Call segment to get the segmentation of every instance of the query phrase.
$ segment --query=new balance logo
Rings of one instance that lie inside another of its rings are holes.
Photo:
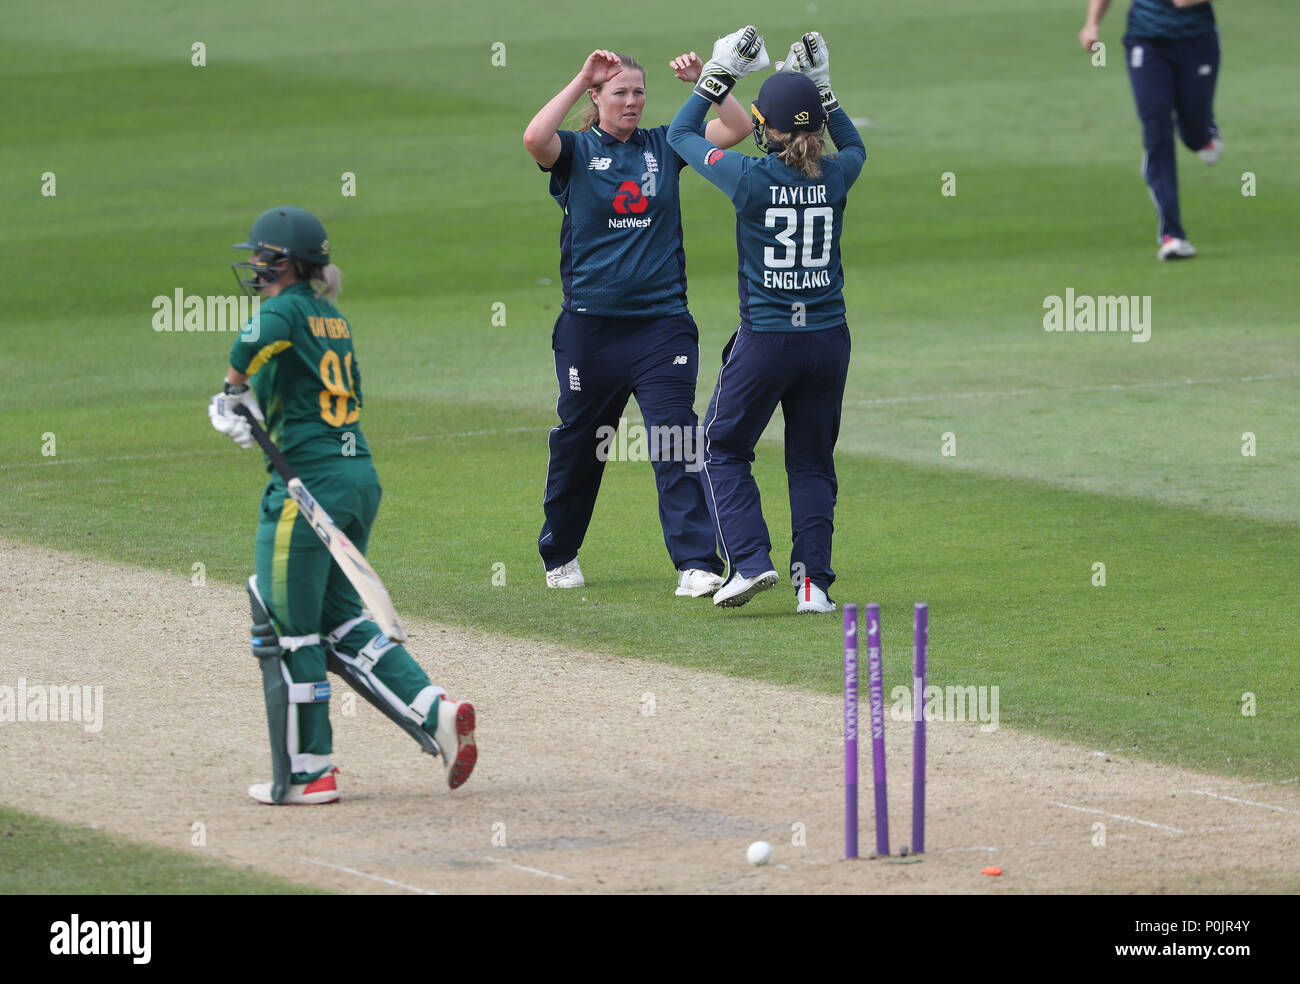
[[[688,365],[688,356],[684,355],[679,355],[674,357],[672,364],[675,365]]]
[[[588,166],[588,170],[608,170],[612,163],[612,158],[606,157],[593,157]]]
[[[569,386],[571,391],[576,392],[581,392],[581,386],[578,368],[571,366],[568,371],[569,379]]]

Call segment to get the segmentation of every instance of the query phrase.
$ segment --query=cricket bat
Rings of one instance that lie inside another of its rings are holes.
[[[405,630],[394,608],[389,594],[380,578],[361,552],[342,531],[311,494],[282,453],[258,422],[244,406],[237,406],[234,410],[249,421],[252,435],[270,459],[275,469],[286,481],[288,493],[297,503],[301,512],[328,550],[335,562],[357,591],[363,603],[388,638],[398,643],[406,641]]]

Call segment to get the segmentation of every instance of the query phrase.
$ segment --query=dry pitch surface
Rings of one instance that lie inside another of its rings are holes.
[[[479,710],[479,765],[469,784],[452,794],[443,784],[441,766],[336,679],[332,710],[342,803],[326,807],[266,808],[245,797],[248,783],[270,777],[259,677],[245,638],[249,612],[242,590],[0,542],[9,585],[0,635],[0,685],[103,685],[103,730],[88,734],[81,723],[0,722],[0,759],[7,763],[6,803],[143,842],[201,852],[284,877],[351,893],[836,892],[840,893],[1293,892],[1300,890],[1300,782],[1253,784],[1150,763],[1002,729],[988,734],[972,723],[930,723],[928,852],[920,863],[843,862],[842,703],[834,697],[409,619],[410,649],[434,680]],[[894,849],[910,839],[911,724],[887,723]],[[870,745],[863,740],[861,850],[871,850]],[[773,865],[756,869],[745,862],[746,845],[760,838],[775,846]],[[196,823],[203,824],[206,846],[192,846]],[[1001,878],[979,873],[987,864],[1001,867]],[[841,658],[829,631],[828,661]]]

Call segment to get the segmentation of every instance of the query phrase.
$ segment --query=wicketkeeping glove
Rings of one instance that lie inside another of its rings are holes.
[[[776,70],[796,71],[806,75],[817,85],[821,98],[823,108],[828,114],[840,105],[832,90],[829,73],[829,53],[825,42],[819,32],[808,32],[803,35],[800,41],[792,45],[787,60],[777,63]]]
[[[265,420],[249,386],[245,384],[237,385],[227,383],[223,392],[214,395],[210,400],[208,410],[211,423],[216,430],[229,437],[242,448],[250,448],[255,443],[248,420],[235,412],[235,406],[240,405],[246,406],[259,423]]]
[[[769,60],[762,37],[751,24],[718,40],[714,46],[712,56],[704,65],[694,91],[716,104],[721,104],[740,78],[767,67]]]

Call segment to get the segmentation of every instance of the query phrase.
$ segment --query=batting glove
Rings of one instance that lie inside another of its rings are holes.
[[[211,423],[217,431],[229,437],[241,448],[251,448],[255,443],[248,420],[235,412],[235,407],[241,405],[247,407],[254,417],[260,422],[265,420],[249,386],[245,384],[239,385],[227,384],[222,392],[214,395],[210,400],[208,410]]]
[[[767,67],[769,62],[763,38],[751,24],[718,40],[714,45],[712,57],[703,67],[694,91],[716,104],[722,103],[740,78]]]
[[[839,106],[831,86],[829,71],[829,52],[825,42],[819,32],[808,32],[803,35],[799,42],[792,45],[787,60],[777,63],[776,69],[801,72],[809,77],[818,87],[824,111],[828,114]]]

